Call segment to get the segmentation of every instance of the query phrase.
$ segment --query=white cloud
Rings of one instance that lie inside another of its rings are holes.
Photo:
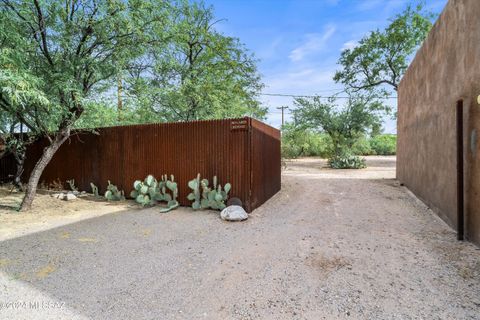
[[[336,30],[335,26],[329,24],[323,34],[316,33],[310,34],[305,35],[306,41],[305,43],[291,51],[289,57],[291,61],[296,62],[303,60],[305,56],[310,55],[308,54],[316,53],[324,49],[327,42],[334,34]]]

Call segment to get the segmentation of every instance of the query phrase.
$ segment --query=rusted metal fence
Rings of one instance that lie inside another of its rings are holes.
[[[0,182],[7,181],[12,179],[12,175],[14,175],[16,168],[15,160],[14,159],[12,155],[10,154],[11,155],[6,155],[2,158],[0,160]]]
[[[187,207],[191,202],[186,198],[190,190],[186,184],[199,173],[210,181],[216,175],[220,184],[232,183],[231,197],[240,197],[248,213],[258,207],[281,189],[281,180],[280,131],[256,120],[247,117],[238,119],[216,120],[124,126],[97,129],[98,134],[90,132],[77,133],[62,145],[43,173],[41,181],[47,183],[59,180],[64,184],[66,180],[73,179],[80,190],[90,190],[90,181],[99,186],[100,191],[105,191],[108,179],[128,195],[133,188],[133,182],[152,174],[158,178],[163,174],[174,174],[179,186],[179,203]],[[40,156],[46,143],[38,141],[28,149],[24,176],[28,177],[36,161]],[[0,168],[11,168],[6,162],[0,159]]]

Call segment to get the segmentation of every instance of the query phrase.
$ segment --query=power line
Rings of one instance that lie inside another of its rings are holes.
[[[348,99],[351,97],[345,96],[332,96],[312,95],[300,95],[290,94],[270,93],[260,93],[260,95],[267,96],[287,97],[298,98],[313,98],[318,97],[316,98],[335,99]],[[397,99],[397,96],[387,96],[382,99]]]

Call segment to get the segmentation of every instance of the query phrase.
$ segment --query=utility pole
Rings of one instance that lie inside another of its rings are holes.
[[[290,108],[286,106],[281,106],[283,107],[277,107],[277,109],[281,110],[282,114],[282,128],[284,125],[284,110]]]
[[[118,120],[121,121],[122,119],[123,104],[122,97],[123,84],[122,83],[122,78],[120,74],[118,74],[117,77],[117,106]]]

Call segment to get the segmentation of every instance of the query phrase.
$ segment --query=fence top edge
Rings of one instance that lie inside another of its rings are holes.
[[[238,120],[246,120],[251,119],[263,124],[264,123],[260,121],[247,116],[243,117],[231,118],[218,119],[196,120],[183,121],[171,122],[158,122],[135,124],[130,124],[110,126],[87,128],[75,129],[75,132],[89,131],[96,130],[110,129],[127,128],[134,128],[154,126],[172,126],[179,125],[177,126],[185,125],[189,125],[212,123],[227,123],[231,121]]]

